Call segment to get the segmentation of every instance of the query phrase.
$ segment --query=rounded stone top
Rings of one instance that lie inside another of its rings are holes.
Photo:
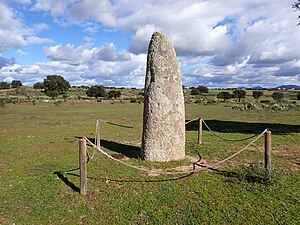
[[[161,33],[156,31],[156,32],[153,33],[151,39],[159,39],[157,38],[164,39],[168,39],[165,35]]]

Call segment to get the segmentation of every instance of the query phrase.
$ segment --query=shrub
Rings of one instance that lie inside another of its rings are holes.
[[[261,100],[260,103],[267,104],[271,103],[270,102],[270,100]]]
[[[197,89],[192,89],[191,91],[191,95],[199,95],[202,93]]]
[[[11,87],[14,88],[18,88],[22,86],[22,82],[19,80],[13,80],[11,84]]]
[[[47,95],[53,99],[57,98],[59,96],[59,92],[57,91],[49,91],[48,90]]]
[[[200,92],[201,93],[208,93],[209,91],[207,87],[205,86],[198,86],[197,88]]]
[[[0,82],[0,90],[3,89],[10,89],[10,84],[6,82]]]
[[[61,106],[59,105],[63,102],[61,101],[55,101],[54,104],[56,106]]]
[[[191,93],[191,95],[199,95],[203,93],[208,93],[208,88],[204,86],[199,86],[196,88],[192,88]]]
[[[42,82],[38,82],[34,84],[33,87],[35,89],[44,89],[44,84]]]
[[[115,98],[115,99],[120,97],[121,96],[121,92],[119,91],[113,90],[108,93],[108,98]]]
[[[223,92],[221,92],[217,94],[217,98],[220,99],[220,98],[223,99],[223,103],[224,102],[229,99],[231,98],[231,96],[229,92],[221,91]]]
[[[284,96],[285,95],[281,92],[273,92],[271,96],[274,100],[278,101],[281,100]]]
[[[209,105],[216,104],[216,101],[213,99],[208,99],[204,101],[204,104]]]
[[[300,100],[300,91],[297,95],[297,100]]]
[[[0,99],[0,108],[3,108],[5,105],[5,101],[2,99]]]
[[[266,185],[272,185],[277,184],[281,182],[283,173],[280,171],[275,169],[267,170],[261,166],[257,163],[253,163],[248,166],[243,166],[245,165],[240,166],[237,171],[237,178],[242,181],[245,181],[253,183],[258,183]]]
[[[94,98],[101,97],[106,97],[107,95],[107,93],[104,86],[100,86],[96,85],[95,86],[91,86],[87,91],[87,93],[86,91],[87,96],[92,97],[96,97]]]
[[[253,91],[252,94],[253,98],[257,100],[263,95],[263,92],[261,91]]]
[[[199,104],[203,102],[203,100],[202,99],[198,99],[193,103]]]

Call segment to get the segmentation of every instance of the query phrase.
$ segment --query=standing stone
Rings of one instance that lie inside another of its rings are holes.
[[[181,77],[175,51],[172,45],[164,35],[156,31],[151,38],[148,50],[147,67],[144,92],[144,107],[143,126],[142,149],[142,154],[145,160],[164,162],[167,161],[185,159],[185,117],[184,100]]]

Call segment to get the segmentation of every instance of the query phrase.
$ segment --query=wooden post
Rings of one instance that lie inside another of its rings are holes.
[[[271,168],[271,131],[266,131],[265,136],[265,169],[270,170]]]
[[[98,119],[96,122],[96,143],[97,147],[100,147],[100,123]]]
[[[86,195],[87,193],[87,168],[86,151],[86,140],[84,139],[80,139],[79,142],[79,156],[80,174],[80,194],[82,195]]]
[[[202,142],[202,118],[200,117],[198,121],[198,144],[201,144]]]

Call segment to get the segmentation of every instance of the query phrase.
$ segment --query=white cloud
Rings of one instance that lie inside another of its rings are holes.
[[[9,83],[10,83],[15,79],[11,77],[7,77],[2,81]]]
[[[39,66],[37,65],[34,65],[30,66],[24,66],[21,68],[20,69],[20,73],[23,74],[40,74],[41,70]]]
[[[59,16],[64,15],[69,4],[75,1],[64,1],[46,0],[36,0],[34,5],[32,6],[32,10],[37,11],[41,11],[50,12],[51,15],[55,17],[55,16]]]
[[[71,10],[71,15],[75,18],[79,20],[93,20],[101,23],[107,26],[115,26],[116,24],[116,18],[112,15],[111,10],[111,2],[108,0],[83,0],[73,5],[73,6]]]
[[[3,67],[15,64],[15,58],[12,58],[8,59],[4,57],[3,58],[0,54],[0,69]]]
[[[121,61],[127,61],[131,59],[131,55],[128,52],[124,51],[117,52],[114,43],[106,43],[99,48],[95,47],[91,48],[90,44],[86,44],[76,47],[70,43],[64,46],[59,45],[48,47],[44,49],[45,55],[52,60],[63,61],[67,62],[71,64],[91,64],[97,60],[110,62]]]
[[[93,54],[93,50],[87,50],[84,45],[78,46],[80,47],[75,48],[74,45],[69,43],[70,44],[68,44],[64,46],[62,45],[58,45],[44,48],[44,52],[47,57],[53,60],[60,61],[66,61],[73,64],[84,63],[90,60],[91,60],[92,54]]]
[[[41,32],[48,29],[50,27],[45,23],[38,23],[34,25],[32,29],[33,31],[39,33],[37,32]]]
[[[20,49],[19,48],[16,52],[16,54],[21,55],[19,56],[24,56],[28,55],[28,52],[23,51]]]
[[[45,25],[41,25],[41,24],[36,27],[32,29],[26,26],[23,22],[18,16],[18,12],[15,11],[11,8],[4,4],[4,2],[0,2],[0,13],[1,11],[0,18],[0,52],[4,52],[4,51],[16,48],[20,48],[26,45],[35,44],[48,43],[53,41],[48,38],[41,38],[36,35],[35,29],[41,30],[41,28],[45,29]]]

